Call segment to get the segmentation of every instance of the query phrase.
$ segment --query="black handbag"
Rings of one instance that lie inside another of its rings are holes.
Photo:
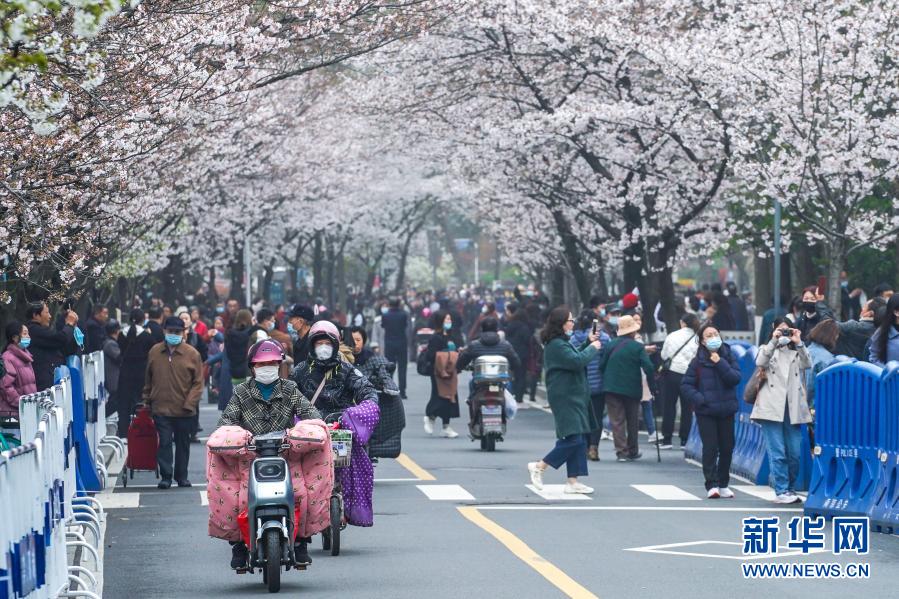
[[[403,402],[398,395],[391,395],[381,392],[379,399],[380,420],[369,442],[369,457],[386,458],[397,458],[401,452],[401,435],[406,423],[405,413]]]

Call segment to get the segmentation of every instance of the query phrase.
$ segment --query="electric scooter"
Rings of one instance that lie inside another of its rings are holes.
[[[506,384],[510,380],[508,360],[502,356],[480,356],[473,361],[472,393],[469,399],[469,408],[470,416],[469,429],[472,440],[479,440],[481,450],[491,452],[496,450],[496,441],[502,441],[506,430],[505,399],[504,391]]]

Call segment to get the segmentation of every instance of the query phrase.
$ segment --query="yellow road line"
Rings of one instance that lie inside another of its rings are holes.
[[[396,462],[402,466],[421,481],[433,481],[437,479],[431,474],[416,463],[407,455],[403,453],[396,458]]]
[[[598,599],[598,597],[575,581],[561,570],[543,558],[520,539],[482,514],[476,507],[470,506],[456,508],[464,517],[487,532],[501,543],[523,562],[535,570],[566,595],[574,599]]]

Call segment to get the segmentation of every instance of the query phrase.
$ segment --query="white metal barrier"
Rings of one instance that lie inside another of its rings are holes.
[[[98,552],[101,536],[101,523],[105,516],[97,499],[77,494],[75,442],[73,414],[73,392],[70,380],[65,378],[49,390],[20,398],[19,410],[21,446],[0,454],[0,599],[46,599],[64,596],[99,597],[96,577],[87,567],[67,565],[69,548],[88,554],[87,564],[99,571],[102,567]],[[118,454],[122,443],[106,439],[102,354],[96,353],[85,359],[85,379],[90,378],[88,399],[96,399],[98,410],[90,434],[91,451],[98,451],[103,444],[109,444]],[[101,455],[96,455],[98,469],[105,462]]]

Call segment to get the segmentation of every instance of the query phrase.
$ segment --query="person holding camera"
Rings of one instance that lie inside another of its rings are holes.
[[[782,319],[775,319],[771,340],[759,349],[756,365],[763,373],[750,419],[761,425],[766,442],[768,456],[776,495],[775,502],[787,504],[799,502],[801,498],[795,493],[795,485],[799,473],[801,437],[801,425],[810,423],[812,419],[807,400],[805,371],[811,367],[811,358],[802,340],[799,328],[792,328]]]

